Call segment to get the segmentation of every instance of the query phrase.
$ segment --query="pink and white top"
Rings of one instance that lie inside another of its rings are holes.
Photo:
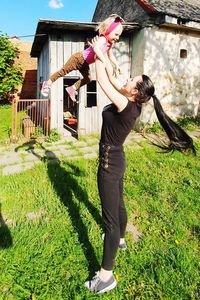
[[[85,61],[89,64],[91,64],[95,62],[95,53],[92,47],[89,47],[85,49],[82,53]],[[107,38],[105,42],[103,45],[102,49],[102,53],[105,55],[107,52],[112,46],[107,40]]]

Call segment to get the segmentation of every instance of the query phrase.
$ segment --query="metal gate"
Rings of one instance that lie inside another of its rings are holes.
[[[49,132],[50,120],[50,103],[49,99],[23,99],[15,98],[12,103],[12,139],[13,141],[17,140],[22,137],[29,139],[33,137],[42,136],[48,136]]]

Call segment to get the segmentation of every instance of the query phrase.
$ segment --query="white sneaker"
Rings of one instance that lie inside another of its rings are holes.
[[[44,81],[42,85],[41,92],[41,94],[45,97],[47,97],[49,95],[50,85],[49,86],[48,81]]]
[[[91,279],[93,280],[87,281],[85,282],[84,286],[89,289],[89,290],[98,294],[106,292],[111,290],[115,288],[117,284],[115,277],[112,275],[109,280],[105,282],[101,280],[99,276],[99,272],[96,272],[96,275]]]
[[[120,243],[118,247],[122,250],[125,251],[127,249],[127,245],[125,241],[124,243]],[[102,235],[102,239],[103,241],[105,237],[105,233],[103,233]]]

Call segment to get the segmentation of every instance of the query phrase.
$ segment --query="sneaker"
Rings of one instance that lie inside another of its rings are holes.
[[[49,94],[50,87],[47,81],[44,81],[42,85],[41,92],[41,94],[45,97],[47,97]]]
[[[106,292],[111,290],[115,288],[117,284],[115,277],[112,275],[109,280],[105,282],[101,280],[99,276],[99,272],[96,272],[96,275],[91,279],[93,280],[87,281],[85,282],[84,286],[89,289],[89,290],[98,294]]]
[[[74,97],[78,94],[77,91],[72,87],[74,86],[70,86],[66,88],[66,90],[72,100],[72,101],[76,102],[76,98]]]
[[[118,247],[122,250],[126,250],[127,249],[127,245],[125,241],[124,243],[119,244],[119,246]],[[104,240],[105,234],[104,232],[102,235],[102,240]]]
[[[125,242],[120,244],[119,243],[119,248],[124,251],[127,249],[127,246]]]

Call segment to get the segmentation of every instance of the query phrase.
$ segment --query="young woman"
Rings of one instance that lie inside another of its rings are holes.
[[[141,112],[142,104],[153,98],[155,110],[159,120],[168,135],[170,142],[168,149],[172,150],[176,149],[182,151],[190,149],[195,153],[192,139],[175,123],[166,115],[154,93],[155,91],[153,84],[149,77],[145,75],[141,75],[127,80],[123,87],[112,74],[112,67],[108,61],[106,65],[97,59],[96,62],[96,70],[97,80],[105,93],[112,103],[104,108],[102,113],[103,121],[100,142],[99,156],[98,183],[99,194],[101,201],[103,221],[105,225],[105,230],[103,254],[103,258],[100,271],[89,281],[85,282],[85,287],[96,293],[102,293],[110,290],[116,287],[116,281],[112,272],[118,247],[125,248],[126,246],[124,238],[127,222],[127,216],[123,198],[123,178],[125,170],[125,159],[123,149],[123,144],[127,136],[130,132],[137,118]],[[95,39],[92,44],[95,50]]]

